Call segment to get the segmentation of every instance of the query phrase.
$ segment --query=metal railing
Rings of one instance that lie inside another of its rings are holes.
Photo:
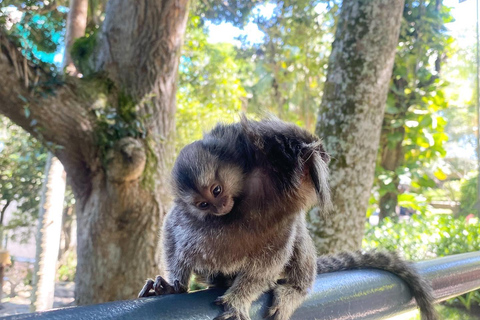
[[[357,319],[385,319],[411,310],[416,307],[409,290],[405,283],[394,275],[380,270],[355,270],[319,275],[310,296],[295,313],[291,319],[334,319],[338,320]],[[213,301],[224,292],[218,289],[210,289],[189,294],[173,295],[107,303],[80,307],[73,307],[42,312],[4,317],[0,319],[5,320],[35,319],[66,320],[80,319],[85,320],[123,319],[128,320],[169,319],[212,319],[221,312],[221,307],[214,305]],[[437,302],[445,300],[480,288],[480,251],[455,255],[416,263],[417,268],[421,274],[431,281]],[[271,302],[271,294],[265,294],[253,304],[250,313],[252,320],[261,319]]]

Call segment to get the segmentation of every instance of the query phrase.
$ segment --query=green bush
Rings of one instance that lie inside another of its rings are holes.
[[[464,217],[456,218],[449,215],[435,215],[427,217],[414,215],[409,221],[396,222],[389,218],[384,219],[380,225],[376,226],[371,226],[367,224],[363,247],[367,249],[376,248],[380,247],[389,250],[397,250],[403,253],[404,257],[414,261],[466,252],[476,251],[480,250],[480,223],[478,219],[471,219],[467,222]]]
[[[460,189],[460,208],[459,215],[465,216],[472,213],[476,213],[477,209],[475,208],[477,197],[477,182],[478,180],[476,176],[468,180],[464,181]]]
[[[74,281],[76,272],[76,253],[72,250],[65,252],[59,264],[57,271],[57,277],[59,281]]]

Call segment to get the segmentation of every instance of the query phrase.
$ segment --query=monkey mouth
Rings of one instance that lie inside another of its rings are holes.
[[[232,209],[234,205],[234,201],[232,198],[228,198],[222,205],[220,208],[217,207],[214,213],[217,216],[223,216],[231,212]]]
[[[216,216],[222,216],[227,215],[230,211],[226,212],[219,212],[213,214]]]

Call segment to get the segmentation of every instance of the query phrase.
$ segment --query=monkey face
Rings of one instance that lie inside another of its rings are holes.
[[[195,183],[196,189],[189,198],[191,205],[195,207],[194,211],[203,216],[209,214],[217,216],[222,216],[231,212],[235,203],[235,199],[240,196],[243,178],[243,173],[239,167],[217,161],[217,166],[211,166],[210,171],[204,171],[204,174],[196,179]]]
[[[238,166],[219,160],[217,156],[212,154],[208,151],[199,143],[192,143],[184,148],[178,157],[172,173],[174,191],[177,202],[181,202],[189,208],[187,211],[201,218],[209,215],[222,216],[230,213],[234,206],[235,200],[241,195],[244,178],[243,170]]]
[[[224,191],[222,184],[216,182],[209,187],[202,187],[197,196],[195,197],[194,204],[196,208],[214,215],[221,216],[229,213],[232,209],[234,204],[234,200],[231,195]]]

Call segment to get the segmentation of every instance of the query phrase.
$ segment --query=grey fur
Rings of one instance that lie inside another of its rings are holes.
[[[410,268],[388,269],[379,261],[384,261],[383,256],[366,255],[364,260],[344,254],[332,259],[322,257],[317,261],[314,246],[306,227],[305,210],[314,205],[319,205],[325,213],[332,209],[328,184],[328,157],[319,138],[296,126],[274,119],[253,121],[242,118],[241,124],[219,125],[201,139],[185,147],[181,152],[173,168],[172,176],[175,199],[173,207],[166,217],[162,231],[164,269],[167,274],[167,281],[161,277],[149,281],[141,291],[141,296],[186,292],[191,273],[213,285],[229,285],[228,291],[216,301],[223,305],[225,311],[214,319],[221,320],[230,319],[249,320],[248,314],[251,303],[264,292],[273,289],[273,303],[267,315],[276,320],[288,320],[293,312],[304,300],[315,279],[316,271],[332,271],[355,267],[376,267],[397,272],[403,278],[415,275],[414,280],[409,282],[424,314],[431,302],[428,298],[428,286]],[[221,186],[221,193],[214,197],[213,190]],[[429,320],[436,318],[424,317]]]

